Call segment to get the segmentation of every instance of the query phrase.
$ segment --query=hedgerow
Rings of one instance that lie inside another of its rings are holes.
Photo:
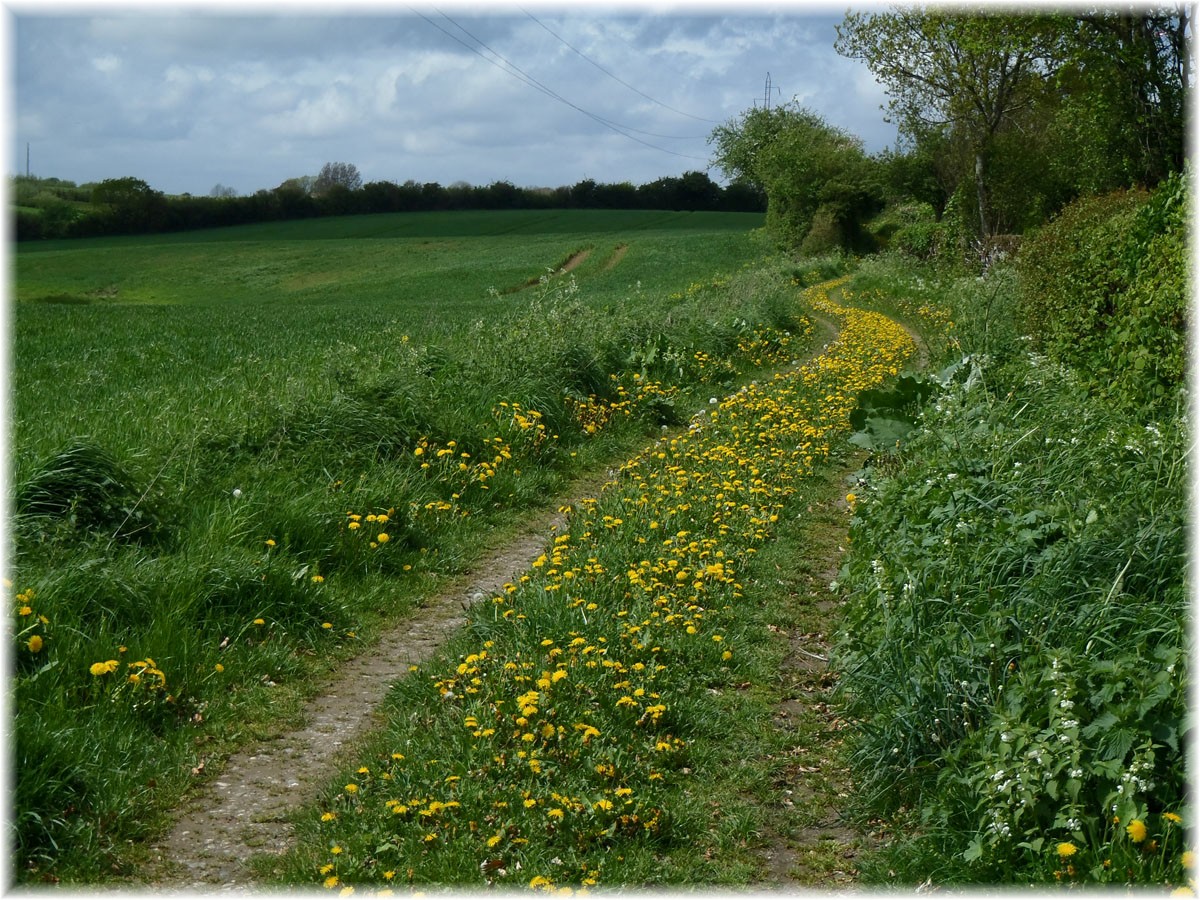
[[[887,818],[904,835],[863,868],[868,880],[909,882],[1186,884],[1190,858],[1183,827],[1189,824],[1184,765],[1189,648],[1186,641],[1187,454],[1190,437],[1182,400],[1183,181],[1174,179],[1151,198],[1109,198],[1080,204],[1023,250],[1016,278],[1002,266],[980,279],[939,280],[934,274],[897,278],[882,261],[864,267],[859,296],[897,294],[893,305],[939,304],[954,318],[953,341],[929,344],[958,350],[957,360],[932,381],[933,394],[898,447],[877,448],[854,490],[850,553],[836,585],[847,606],[835,658],[844,713],[855,722],[853,757],[862,815]],[[1038,327],[1037,351],[1011,325],[1018,284],[1027,320]],[[1116,371],[1138,357],[1151,360],[1136,370]],[[936,329],[914,315],[910,323],[927,333]]]
[[[1094,387],[1129,412],[1161,412],[1175,404],[1185,373],[1187,295],[1187,179],[1177,172],[1150,195],[1134,190],[1078,200],[1025,244],[1018,258],[1022,323],[1045,353],[1089,373]]]

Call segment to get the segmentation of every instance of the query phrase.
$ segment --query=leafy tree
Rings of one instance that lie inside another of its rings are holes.
[[[861,140],[826,123],[820,116],[792,102],[775,108],[754,108],[714,130],[708,141],[716,147],[715,164],[730,177],[763,190],[767,197],[767,228],[782,245],[798,246],[809,233],[820,212],[822,232],[833,235],[836,244],[851,245],[858,239],[863,219],[878,207],[882,194],[871,161],[865,156]]]
[[[209,196],[213,198],[224,199],[232,198],[237,196],[237,189],[218,183],[209,191]]]
[[[316,196],[322,196],[337,188],[342,188],[349,191],[357,191],[362,185],[362,179],[356,167],[352,164],[341,162],[327,162],[320,171],[312,185],[312,193]]]
[[[308,196],[313,194],[316,180],[316,176],[309,175],[291,178],[287,179],[278,186],[274,191],[297,193]]]
[[[1189,5],[1174,7],[1084,10],[1072,23],[1064,43],[1064,53],[1057,79],[1059,92],[1063,98],[1056,126],[1065,152],[1062,158],[1075,163],[1073,173],[1081,187],[1091,193],[1134,184],[1153,186],[1171,173],[1180,171],[1183,165],[1186,103],[1192,80],[1186,32],[1190,29]]]
[[[835,49],[846,57],[862,60],[888,89],[890,115],[904,133],[914,138],[946,127],[961,137],[971,163],[980,234],[988,237],[996,231],[989,188],[989,164],[998,136],[1043,94],[1061,49],[1062,20],[1054,16],[932,9],[899,7],[888,13],[850,13],[839,27]]]
[[[106,230],[118,233],[160,230],[166,222],[167,202],[163,194],[152,189],[145,181],[132,177],[106,179],[93,187],[91,198],[92,204],[99,209],[97,216],[103,222]]]

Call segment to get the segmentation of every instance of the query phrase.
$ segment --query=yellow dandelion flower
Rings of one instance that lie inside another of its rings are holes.
[[[225,668],[222,663],[216,663],[214,666],[214,670],[218,673],[224,672]]]
[[[1139,843],[1146,839],[1147,830],[1143,821],[1134,819],[1126,826],[1126,830],[1131,840],[1135,843]]]
[[[1161,816],[1165,819],[1175,824],[1182,824],[1182,817],[1175,813],[1171,812],[1166,812]]]
[[[27,647],[31,653],[38,653],[43,647],[43,640],[41,636],[35,634],[30,637],[27,643]]]
[[[377,542],[382,545],[386,543],[390,540],[390,535],[385,532],[382,532],[377,535]]]
[[[321,627],[326,630],[329,630],[333,628],[332,623],[328,622],[323,622]]]
[[[1074,843],[1070,842],[1062,842],[1057,844],[1057,853],[1060,858],[1067,858],[1075,855],[1078,849]]]
[[[1195,863],[1195,855],[1193,851],[1187,850],[1189,851],[1184,851],[1181,857],[1181,863],[1185,869],[1190,869],[1194,867]]]
[[[324,880],[324,888],[331,889],[336,886],[339,882],[338,876],[334,875],[331,875]]]
[[[273,539],[269,539],[265,541],[265,545],[270,548],[276,547],[276,541]]]

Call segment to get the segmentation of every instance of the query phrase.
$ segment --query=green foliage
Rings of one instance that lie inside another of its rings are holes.
[[[1092,375],[1096,389],[1130,409],[1171,408],[1184,381],[1186,346],[1187,272],[1187,187],[1184,175],[1170,177],[1150,198],[1139,192],[1123,192],[1077,201],[1033,238],[1019,255],[1021,307],[1027,329],[1046,352]]]
[[[1058,353],[1068,353],[1076,364],[1094,354],[1113,311],[1117,295],[1128,287],[1128,277],[1119,261],[1119,248],[1139,209],[1147,200],[1144,192],[1119,192],[1098,197],[1084,198],[1072,204],[1027,243],[1019,259],[1022,322],[1039,345]]]
[[[838,29],[837,52],[849,58],[862,60],[888,89],[890,110],[905,134],[919,140],[931,134],[930,126],[947,126],[951,132],[960,158],[958,178],[974,184],[979,235],[988,236],[996,232],[990,162],[998,136],[1012,124],[1016,112],[1028,106],[1042,89],[1046,63],[1057,39],[1051,16],[969,12],[917,7],[882,13],[849,13]]]
[[[861,141],[844,131],[827,124],[820,116],[793,103],[774,108],[754,108],[714,130],[709,142],[716,145],[716,164],[731,177],[744,179],[762,188],[768,197],[767,229],[780,246],[799,248],[806,254],[821,254],[838,247],[849,249],[861,243],[861,223],[879,207],[880,193],[872,162],[864,155]]]
[[[936,259],[944,254],[950,239],[947,233],[947,226],[939,222],[932,207],[924,203],[909,202],[889,207],[871,222],[871,230],[877,241],[886,248],[894,250],[919,261],[930,261]]]
[[[1084,193],[1097,193],[1132,184],[1154,185],[1183,167],[1189,48],[1187,34],[1191,24],[1185,7],[1151,6],[1132,9],[1113,8],[1081,18],[1064,43],[1061,65],[1056,74],[1056,85],[1063,100],[1053,127],[1061,143],[1054,164],[1070,170],[1075,182]]]
[[[847,246],[848,242],[843,230],[836,218],[833,210],[827,205],[823,205],[814,212],[810,227],[798,247],[801,256],[818,256],[829,253]]]
[[[850,414],[850,424],[854,431],[849,440],[851,444],[874,452],[895,450],[905,436],[916,426],[920,406],[934,391],[935,385],[926,379],[912,375],[902,375],[893,386],[864,391],[859,396],[855,410]]]
[[[1114,413],[1086,393],[1070,371],[1044,358],[1015,358],[991,369],[972,358],[954,373],[948,389],[923,408],[921,428],[909,434],[897,462],[885,472],[869,467],[857,491],[850,555],[838,581],[848,601],[837,658],[847,716],[860,723],[854,742],[854,768],[867,814],[895,816],[908,806],[913,840],[897,842],[884,863],[899,879],[1019,883],[1065,880],[1153,883],[1182,880],[1179,837],[1163,814],[1181,811],[1185,792],[1180,752],[1185,725],[1186,432],[1175,421],[1145,428]],[[1151,823],[1162,853],[1146,855],[1111,821]],[[1071,868],[1056,848],[1071,842]]]
[[[865,63],[888,91],[889,110],[910,146],[904,155],[883,157],[892,191],[902,186],[901,196],[929,202],[939,210],[956,195],[971,238],[1027,232],[1075,197],[1136,185],[1155,185],[1183,166],[1189,16],[1184,8],[1107,9],[1068,11],[979,10],[908,6],[881,12],[849,13],[838,29],[837,52]]]

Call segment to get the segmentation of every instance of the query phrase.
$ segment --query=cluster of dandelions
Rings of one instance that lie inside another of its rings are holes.
[[[314,867],[314,877],[327,887],[345,890],[357,884],[470,883],[566,891],[620,879],[622,848],[653,848],[678,838],[685,825],[670,804],[690,770],[694,686],[730,680],[738,651],[743,590],[739,578],[784,512],[798,482],[829,455],[833,438],[845,433],[858,391],[895,374],[913,347],[904,331],[881,315],[841,308],[817,288],[806,299],[845,321],[840,339],[815,361],[711,404],[679,434],[664,436],[626,463],[597,496],[582,499],[567,510],[567,526],[517,581],[472,611],[471,633],[479,645],[400,685],[406,702],[398,721],[421,724],[398,729],[391,748],[356,768],[353,777],[330,795],[320,820],[329,856]]]
[[[18,645],[19,657],[35,657],[42,653],[49,639],[49,618],[43,614],[36,612],[34,607],[35,593],[32,588],[27,588],[15,595],[14,613],[16,619],[14,633]],[[10,591],[13,587],[13,583],[6,579],[4,583]]]

